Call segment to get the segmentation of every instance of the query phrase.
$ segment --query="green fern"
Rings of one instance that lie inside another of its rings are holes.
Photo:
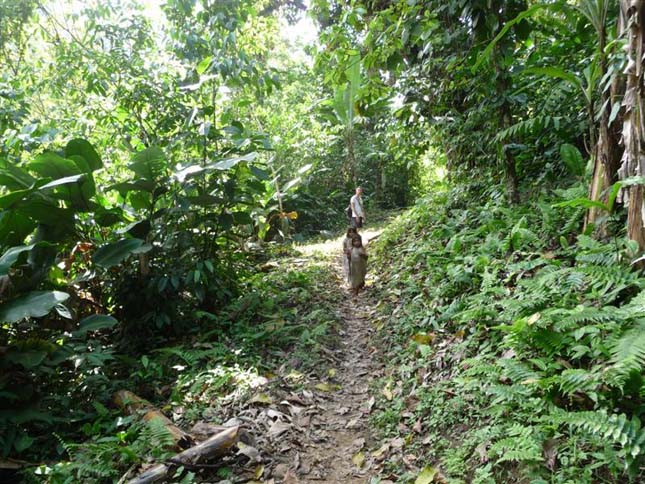
[[[622,455],[625,459],[626,467],[630,467],[643,457],[643,452],[645,448],[645,433],[637,416],[630,419],[625,414],[608,414],[604,409],[599,411],[577,412],[563,412],[556,417],[558,421],[574,428],[578,428],[602,440],[611,442],[622,449]]]
[[[569,395],[580,392],[581,393],[592,394],[598,389],[602,382],[601,377],[599,374],[582,369],[567,369],[562,372],[556,380],[564,394]]]
[[[633,370],[641,370],[645,365],[645,321],[641,321],[638,326],[627,331],[611,348],[611,360],[614,366],[614,369],[618,375],[625,376]]]
[[[515,424],[506,430],[508,437],[499,440],[492,444],[489,453],[493,456],[497,456],[497,463],[508,461],[523,462],[539,462],[543,461],[541,439],[537,436],[534,428],[525,426],[519,424]]]

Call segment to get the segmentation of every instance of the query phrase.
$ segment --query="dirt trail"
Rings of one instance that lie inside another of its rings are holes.
[[[313,464],[310,472],[301,474],[291,482],[310,483],[364,483],[369,481],[371,464],[374,457],[369,451],[374,445],[370,437],[368,421],[375,399],[370,393],[370,383],[381,374],[381,367],[377,360],[377,349],[370,345],[373,330],[369,316],[374,312],[369,296],[369,289],[353,300],[343,278],[340,257],[336,257],[334,265],[339,275],[339,284],[343,285],[344,298],[339,305],[339,311],[343,324],[340,334],[341,344],[329,355],[335,363],[336,371],[334,378],[340,387],[337,391],[328,393],[324,402],[319,405],[319,412],[315,417],[316,432],[313,439],[305,444],[301,456],[301,462],[309,462]],[[377,236],[378,232],[364,232],[363,237],[368,240]],[[337,242],[333,246],[337,253],[341,244]]]
[[[341,239],[300,247],[305,258],[299,258],[297,263],[306,264],[311,260],[324,261],[336,273],[338,286],[328,288],[336,294],[338,302],[334,310],[341,322],[337,337],[338,344],[330,348],[322,347],[319,352],[324,358],[316,372],[291,370],[296,361],[287,360],[274,377],[258,386],[256,394],[248,401],[220,409],[232,417],[229,424],[243,425],[250,437],[233,459],[237,477],[247,480],[237,482],[277,484],[334,483],[369,483],[371,477],[377,475],[388,450],[372,438],[369,431],[369,418],[375,403],[373,382],[382,375],[383,370],[379,360],[378,350],[371,345],[373,330],[372,324],[376,311],[370,293],[371,275],[368,264],[367,290],[354,299],[351,295],[343,274],[341,252]],[[363,231],[364,242],[378,236],[378,231]],[[229,480],[215,482],[229,484]],[[379,481],[384,484],[391,481]]]

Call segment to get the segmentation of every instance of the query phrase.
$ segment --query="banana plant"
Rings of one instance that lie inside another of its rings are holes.
[[[361,57],[359,52],[355,50],[349,51],[346,59],[347,65],[345,71],[346,83],[336,88],[333,103],[333,107],[337,120],[344,127],[344,138],[347,150],[346,169],[350,176],[352,181],[356,186],[357,178],[356,163],[354,149],[354,144],[355,136],[354,129],[356,114],[356,104],[359,99],[359,91],[361,83],[361,76],[360,71]]]

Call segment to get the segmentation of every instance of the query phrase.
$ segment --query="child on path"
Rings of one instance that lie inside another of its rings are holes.
[[[367,260],[368,256],[367,252],[363,246],[360,236],[357,236],[352,239],[352,245],[350,261],[350,278],[351,286],[354,296],[357,296],[360,289],[364,288],[367,265]]]
[[[358,235],[356,228],[350,227],[347,231],[345,239],[343,241],[343,265],[344,273],[347,279],[347,283],[351,283],[350,274],[350,262],[352,246],[352,238]]]

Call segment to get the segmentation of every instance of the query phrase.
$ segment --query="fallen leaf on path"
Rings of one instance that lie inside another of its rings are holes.
[[[283,484],[298,484],[299,480],[297,476],[293,470],[289,469],[285,475],[284,476],[283,480]]]
[[[327,383],[319,383],[315,385],[315,389],[325,392],[331,392],[341,389],[340,385],[331,384]]]
[[[398,438],[396,438],[391,441],[390,444],[393,449],[400,449],[404,447],[405,443],[405,439],[400,437]]]
[[[412,340],[421,345],[429,345],[435,338],[436,337],[434,333],[417,333],[411,337]]]
[[[336,375],[336,369],[331,368],[331,369],[328,370],[327,373],[330,378],[334,378]]]
[[[439,473],[436,469],[430,466],[426,466],[419,474],[416,479],[414,484],[431,484],[434,480],[435,476]]]
[[[370,414],[375,403],[375,399],[373,395],[372,397],[361,405],[360,409],[363,413]]]
[[[352,448],[354,448],[358,450],[362,449],[365,445],[366,440],[364,440],[366,439],[361,437],[356,439],[352,442]]]
[[[377,460],[382,460],[386,457],[389,450],[389,444],[385,443],[387,444],[382,445],[378,450],[374,451],[371,453],[373,457]]]
[[[345,428],[350,429],[354,428],[359,427],[359,418],[357,417],[352,419],[345,425]]]
[[[486,463],[489,459],[487,449],[490,442],[483,442],[475,448],[475,452],[479,455],[481,464],[482,463]]]
[[[260,479],[264,473],[265,467],[262,465],[258,466],[257,466],[254,472],[254,475],[256,479]]]
[[[283,422],[277,421],[273,423],[269,429],[269,436],[274,438],[277,437],[285,432],[291,428],[291,425],[288,424]]]
[[[238,453],[247,456],[251,462],[261,462],[260,452],[255,448],[240,441],[237,444],[238,449]]]
[[[393,398],[393,394],[390,388],[389,383],[387,386],[383,388],[382,392],[381,392],[385,398],[389,401],[391,401]]]
[[[413,426],[412,430],[417,433],[420,434],[422,431],[422,422],[421,420],[417,420]]]
[[[541,314],[538,312],[539,313],[535,313],[530,317],[528,318],[527,323],[528,325],[532,325],[536,322],[541,318]]]
[[[413,467],[413,466],[415,462],[418,458],[417,456],[412,454],[408,454],[408,455],[403,456],[403,460],[406,465],[410,468]]]
[[[362,468],[365,462],[365,456],[363,452],[359,452],[355,454],[354,454],[352,458],[352,461],[357,467]]]
[[[265,412],[268,417],[272,419],[277,419],[288,420],[291,418],[290,417],[283,413],[278,411],[271,408],[270,408]]]

